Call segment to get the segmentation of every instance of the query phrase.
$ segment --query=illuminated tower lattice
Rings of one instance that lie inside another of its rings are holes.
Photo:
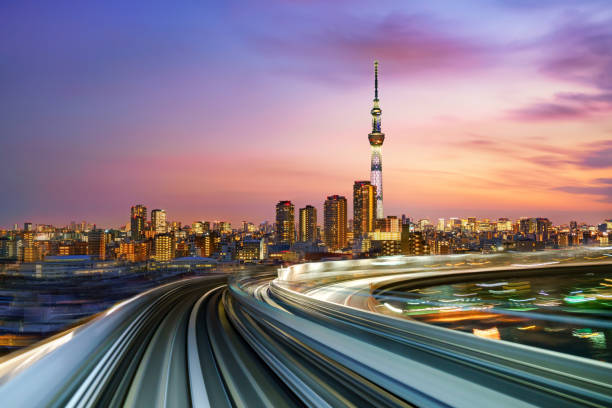
[[[378,61],[374,61],[375,81],[375,97],[373,101],[373,108],[371,109],[372,121],[372,131],[368,136],[371,147],[371,176],[370,180],[372,185],[376,186],[376,218],[381,219],[384,217],[383,212],[383,194],[382,171],[382,146],[385,136],[381,131],[381,110],[379,106],[378,91]]]

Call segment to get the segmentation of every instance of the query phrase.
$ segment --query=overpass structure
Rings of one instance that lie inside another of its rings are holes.
[[[269,274],[199,277],[166,284],[120,303],[85,324],[0,359],[0,405],[10,407],[88,407],[92,406],[203,407],[309,406],[314,407],[392,407],[419,406],[435,407],[612,406],[612,364],[506,341],[485,338],[375,311],[368,304],[378,287],[412,279],[434,278],[440,281],[481,273],[501,275],[548,272],[554,267],[565,273],[590,268],[596,273],[612,269],[612,250],[604,248],[590,251],[529,255],[518,264],[515,258],[493,257],[438,257],[384,258],[297,265]],[[599,323],[610,328],[609,315],[602,315]]]

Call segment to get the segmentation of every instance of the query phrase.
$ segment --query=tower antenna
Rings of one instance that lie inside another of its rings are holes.
[[[375,80],[375,100],[378,100],[378,62],[376,59],[374,62]]]

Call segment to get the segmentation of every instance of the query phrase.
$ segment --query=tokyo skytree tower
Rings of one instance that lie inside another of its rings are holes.
[[[372,185],[376,186],[376,218],[381,219],[384,217],[383,212],[383,194],[382,171],[382,146],[385,136],[381,131],[381,110],[379,106],[378,91],[378,61],[374,61],[375,81],[375,96],[373,102],[373,106],[371,110],[372,120],[372,131],[368,136],[371,147],[371,174],[370,181]]]

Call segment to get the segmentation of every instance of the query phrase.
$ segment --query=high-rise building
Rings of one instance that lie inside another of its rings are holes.
[[[173,249],[173,240],[171,235],[166,233],[167,234],[160,234],[155,236],[154,241],[155,254],[154,259],[157,261],[168,261],[174,258]]]
[[[232,233],[232,227],[230,222],[221,221],[218,225],[219,231],[220,232],[223,234],[228,234]]]
[[[289,201],[279,201],[276,206],[276,242],[279,244],[293,244],[295,241],[295,230],[294,205]]]
[[[385,134],[381,132],[381,110],[379,106],[378,89],[378,61],[374,61],[375,79],[375,97],[373,101],[373,106],[371,110],[372,120],[372,131],[368,136],[369,141],[371,148],[371,172],[370,181],[372,185],[376,187],[376,218],[381,219],[384,217],[383,208],[383,193],[382,170],[382,146],[385,138]]]
[[[368,181],[355,181],[353,191],[353,208],[354,212],[353,217],[353,232],[355,239],[366,235],[370,232],[374,231],[375,225],[375,221],[377,216],[376,211],[376,187]]]
[[[196,221],[192,223],[192,228],[191,230],[193,234],[202,234],[204,231],[204,223],[200,221]]]
[[[337,250],[345,248],[347,244],[347,237],[346,233],[347,227],[347,201],[345,197],[337,195],[327,196],[327,199],[324,204],[324,241],[329,250]]]
[[[550,231],[552,224],[547,218],[536,218],[536,241],[547,241],[550,237]]]
[[[131,236],[133,240],[140,240],[144,239],[145,235],[145,226],[147,218],[147,210],[145,206],[141,204],[139,204],[131,207]]]
[[[310,205],[308,205],[299,210],[299,222],[298,233],[299,241],[304,242],[315,242],[317,239],[317,212],[316,208]]]
[[[22,257],[22,261],[26,263],[36,262],[38,260],[38,249],[35,244],[34,237],[34,232],[32,232],[32,228],[24,228],[23,238]]]
[[[166,211],[161,209],[155,209],[151,211],[151,229],[157,234],[163,234],[167,232],[167,218]]]
[[[535,234],[537,229],[537,223],[535,218],[521,218],[519,221],[519,229],[521,233],[525,235],[530,234]]]
[[[24,225],[24,231],[29,232],[33,231],[33,224],[30,222],[25,222]]]
[[[199,236],[196,236],[194,240],[197,255],[203,257],[210,257],[212,250],[211,251],[212,245],[212,241],[211,236],[208,232]]]
[[[499,218],[497,222],[497,230],[500,231],[512,231],[512,221],[507,218]]]
[[[380,223],[382,227],[381,230],[382,231],[393,233],[400,233],[402,229],[401,224],[401,220],[396,217],[398,216],[387,216],[387,217],[383,219]]]
[[[101,229],[93,229],[88,232],[88,254],[93,258],[91,259],[104,260],[105,258],[105,231]]]

